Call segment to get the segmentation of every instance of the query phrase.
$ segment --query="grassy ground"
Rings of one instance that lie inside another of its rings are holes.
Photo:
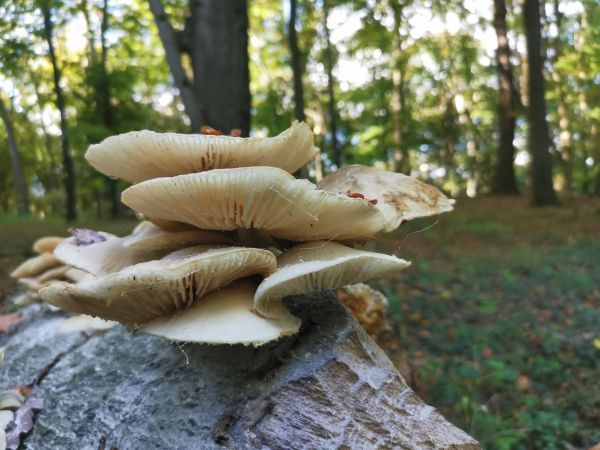
[[[439,408],[450,420],[478,438],[486,449],[533,449],[588,448],[600,441],[600,249],[600,201],[579,201],[562,208],[532,209],[522,200],[484,198],[459,203],[455,212],[439,218],[439,223],[425,231],[411,234],[436,220],[424,220],[386,238],[378,244],[379,250],[391,252],[413,261],[413,266],[393,279],[388,278],[376,284],[387,294],[404,333],[416,374],[413,383],[423,399]]]
[[[413,260],[413,266],[401,274],[373,283],[388,294],[394,312],[401,326],[414,368],[413,386],[426,401],[436,406],[452,421],[479,439],[486,449],[533,449],[588,448],[600,441],[600,385],[600,201],[575,201],[561,208],[531,209],[523,200],[483,198],[459,202],[456,211],[437,220],[428,219],[412,223],[376,243],[379,250]],[[35,237],[51,234],[65,235],[66,225],[61,222],[0,218],[0,290],[8,291],[7,272],[28,250]],[[133,227],[130,221],[102,224],[86,221],[80,225],[123,234]]]

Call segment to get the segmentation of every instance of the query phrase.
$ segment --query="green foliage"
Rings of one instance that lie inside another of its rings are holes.
[[[600,394],[596,386],[600,365],[598,324],[600,320],[600,303],[598,254],[600,250],[600,217],[597,213],[599,204],[590,207],[579,201],[571,211],[529,211],[522,202],[491,200],[459,205],[457,212],[443,218],[443,224],[412,236],[413,228],[402,233],[410,237],[393,236],[381,247],[394,248],[400,242],[400,254],[410,259],[412,253],[418,263],[383,288],[388,294],[416,364],[417,392],[459,426],[477,437],[486,449],[543,449],[588,448],[599,442]]]

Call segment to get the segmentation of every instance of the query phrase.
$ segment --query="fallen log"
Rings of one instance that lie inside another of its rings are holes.
[[[210,449],[214,448],[311,449],[347,448],[356,449],[480,449],[474,439],[450,423],[434,408],[423,403],[409,387],[385,354],[371,339],[343,305],[330,293],[290,298],[290,309],[304,321],[299,334],[262,347],[190,345],[179,346],[149,335],[133,334],[120,325],[106,331],[91,330],[61,333],[60,326],[66,315],[43,308],[33,312],[9,334],[0,336],[0,344],[4,349],[4,362],[0,369],[0,388],[32,385],[32,395],[43,400],[44,408],[35,415],[33,430],[21,438],[21,449]]]

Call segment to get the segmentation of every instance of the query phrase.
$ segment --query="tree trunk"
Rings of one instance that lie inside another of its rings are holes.
[[[496,50],[497,70],[499,81],[499,100],[498,121],[500,140],[498,148],[494,179],[491,193],[503,195],[515,195],[519,193],[516,181],[514,166],[515,149],[513,143],[515,132],[517,101],[513,80],[513,72],[510,57],[511,52],[508,40],[506,18],[507,13],[505,0],[494,0],[494,26],[496,33],[498,45]]]
[[[296,29],[297,7],[297,0],[290,0],[290,17],[288,25],[288,38],[291,56],[291,63],[293,75],[294,91],[294,101],[295,105],[294,110],[294,116],[299,121],[305,121],[304,102],[304,93],[302,77],[303,73],[301,58],[301,54],[298,46]]]
[[[56,105],[60,115],[60,122],[62,149],[63,167],[64,173],[63,177],[66,196],[66,219],[71,222],[76,220],[77,216],[76,205],[76,190],[75,177],[72,158],[68,136],[68,128],[64,97],[61,85],[61,71],[58,65],[53,42],[53,24],[51,16],[50,1],[44,0],[41,5],[44,21],[44,36],[48,46],[48,55],[52,66],[53,72],[54,87],[56,99]]]
[[[393,13],[394,21],[392,33],[392,50],[391,54],[392,60],[391,74],[392,82],[392,96],[390,106],[390,111],[392,116],[394,144],[393,155],[393,168],[394,172],[410,173],[410,164],[408,150],[404,142],[403,135],[402,112],[404,104],[404,83],[402,54],[400,29],[402,18],[402,5],[396,1],[391,1],[390,6]]]
[[[32,385],[31,397],[44,400],[44,408],[33,417],[33,430],[23,438],[19,448],[186,449],[327,449],[332,448],[373,449],[378,448],[475,450],[480,448],[475,440],[443,418],[437,410],[425,404],[406,384],[383,351],[374,343],[347,310],[329,293],[291,298],[291,309],[304,320],[300,334],[257,348],[239,345],[177,345],[152,336],[132,333],[120,324],[105,332],[91,329],[60,331],[64,313],[28,314],[30,322],[20,325],[13,335],[0,336],[0,344],[5,350],[5,362],[0,368],[0,377],[5,387]]]
[[[100,32],[101,52],[100,64],[101,74],[101,82],[98,93],[100,97],[99,102],[102,120],[105,127],[112,132],[116,132],[114,110],[111,101],[111,81],[110,74],[107,67],[108,50],[106,42],[106,35],[108,31],[109,23],[108,0],[104,0],[102,8],[101,33]],[[121,205],[120,192],[117,180],[109,177],[105,177],[105,181],[111,205],[111,218],[118,218],[121,214]]]
[[[301,53],[298,45],[296,28],[297,10],[297,0],[290,0],[290,16],[288,24],[288,39],[290,50],[294,89],[294,115],[296,120],[305,122],[304,99],[304,90],[302,76],[304,71],[301,59]],[[296,176],[302,178],[308,178],[309,173],[307,164],[294,173]]]
[[[342,164],[342,157],[340,144],[337,135],[337,111],[334,86],[335,82],[333,75],[333,69],[334,65],[333,58],[333,51],[331,43],[329,30],[327,24],[329,13],[328,0],[323,0],[323,23],[325,42],[325,67],[327,78],[328,106],[329,124],[329,130],[331,138],[332,154],[332,162],[339,168]]]
[[[179,90],[194,133],[199,131],[201,126],[208,124],[226,133],[233,129],[240,129],[243,136],[248,136],[250,128],[250,103],[248,55],[248,21],[246,0],[189,0],[190,14],[182,31],[176,31],[170,24],[160,0],[149,0],[150,8],[154,16],[166,54],[167,60],[176,86]],[[190,80],[184,71],[181,60],[184,53],[190,55],[193,78]]]
[[[5,127],[12,166],[12,171],[17,202],[17,210],[19,214],[24,215],[29,214],[29,196],[24,174],[21,164],[19,151],[17,142],[15,137],[11,119],[7,108],[2,97],[1,98],[2,92],[0,92],[0,117],[1,115]]]
[[[546,116],[546,109],[543,67],[543,60],[541,52],[541,36],[540,7],[539,0],[525,0],[523,7],[524,21],[527,44],[528,66],[528,80],[529,102],[528,114],[529,120],[529,149],[531,156],[532,201],[535,206],[554,205],[557,201],[553,186],[552,173],[552,160],[549,151],[549,134]]]

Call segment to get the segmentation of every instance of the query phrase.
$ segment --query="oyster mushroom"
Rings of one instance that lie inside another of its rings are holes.
[[[334,242],[318,241],[298,245],[288,250],[278,257],[278,270],[270,276],[264,279],[257,289],[254,301],[254,307],[260,314],[266,317],[272,317],[280,315],[283,307],[281,300],[287,296],[337,288],[347,285],[361,282],[373,278],[404,269],[411,264],[407,261],[393,256],[351,248]]]
[[[407,175],[385,171],[362,165],[350,165],[341,168],[323,178],[317,186],[326,191],[351,195],[359,195],[372,202],[381,212],[385,220],[385,231],[395,230],[404,221],[435,215],[453,210],[454,200],[447,198],[436,188]]]
[[[46,236],[39,239],[35,241],[33,245],[33,249],[36,253],[40,254],[50,252],[52,252],[60,242],[66,238],[62,237]]]
[[[17,278],[33,277],[38,275],[45,271],[61,264],[61,261],[56,258],[52,253],[43,253],[25,261],[10,273],[12,277]]]
[[[295,334],[299,329],[301,321],[286,310],[282,310],[280,315],[275,318],[265,318],[253,312],[252,304],[257,283],[247,279],[235,282],[225,287],[211,293],[189,309],[169,317],[162,317],[142,326],[141,331],[176,341],[180,341],[215,344],[242,344],[258,346],[287,335]]]
[[[169,251],[167,250],[150,250],[138,249],[125,246],[127,238],[121,238],[107,233],[97,232],[106,240],[85,245],[77,245],[77,237],[71,237],[66,239],[58,245],[54,251],[54,255],[63,263],[85,271],[95,276],[101,276],[115,272],[125,267],[162,257]]]
[[[290,128],[276,137],[264,138],[253,137],[243,138],[224,136],[167,133],[161,134],[146,130],[109,137],[99,144],[91,146],[86,153],[85,157],[92,166],[106,175],[135,183],[154,178],[193,173],[219,168],[258,166],[274,166],[293,173],[313,158],[317,150],[314,146],[314,136],[308,124],[294,122]]]
[[[202,230],[195,228],[169,232],[150,222],[144,221],[137,226],[130,236],[125,237],[123,243],[124,247],[128,247],[140,250],[170,250],[197,244],[232,244],[233,240],[222,233],[211,231]]]
[[[77,284],[57,283],[40,290],[40,295],[45,301],[70,311],[87,314],[109,320],[114,320],[128,324],[142,324],[154,319],[191,306],[201,299],[205,294],[228,284],[235,280],[255,274],[266,276],[276,269],[276,258],[270,251],[254,248],[197,246],[159,260],[144,262],[127,267],[117,272],[88,281],[83,281]]]
[[[372,239],[384,226],[384,218],[376,207],[363,200],[316,189],[315,185],[306,180],[299,180],[281,169],[270,167],[250,167],[231,169],[217,169],[200,173],[153,179],[130,187],[122,193],[123,202],[135,210],[152,218],[181,221],[209,230],[229,230],[249,228],[259,229],[277,238],[299,241],[330,239],[346,241],[364,241]]]

